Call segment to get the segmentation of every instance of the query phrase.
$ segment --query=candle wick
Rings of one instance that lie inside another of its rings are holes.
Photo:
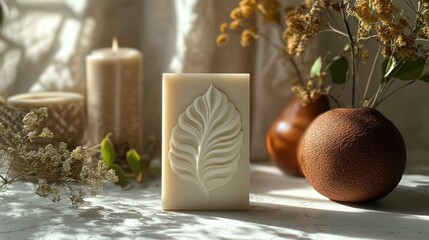
[[[117,52],[118,48],[118,42],[116,37],[114,37],[112,43],[112,50],[113,52]]]

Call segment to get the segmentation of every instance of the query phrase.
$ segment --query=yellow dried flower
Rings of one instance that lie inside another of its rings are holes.
[[[280,23],[280,4],[278,0],[265,0],[264,2],[257,5],[257,9],[263,17],[265,23],[266,22],[275,22]]]
[[[232,10],[230,14],[230,17],[234,20],[242,19],[243,18],[241,8],[236,8]]]
[[[257,9],[250,6],[246,5],[240,7],[242,16],[245,18],[249,18],[250,17],[255,13],[256,10]]]
[[[319,32],[320,28],[320,21],[317,15],[314,15],[307,11],[306,6],[302,6],[289,12],[286,17],[286,28],[283,34],[283,38],[287,45],[287,52],[291,55],[297,56],[302,55],[305,49],[306,43],[310,40]]]
[[[239,4],[240,8],[242,6],[250,6],[255,7],[257,2],[256,0],[241,0]]]
[[[314,89],[310,91],[310,98],[312,102],[314,102],[320,98],[321,96],[321,94],[318,90]]]
[[[391,56],[392,55],[392,51],[390,47],[388,46],[384,46],[382,50],[382,54],[384,58],[387,58]]]
[[[311,101],[310,96],[308,92],[303,86],[296,85],[292,87],[292,90],[295,94],[300,100],[302,106],[305,106],[312,102]]]
[[[423,12],[422,19],[424,23],[424,27],[422,29],[423,34],[426,35],[427,38],[429,38],[429,0],[425,0],[423,4],[423,8],[425,9]],[[425,3],[426,2],[428,3]]]
[[[228,27],[229,29],[229,24],[227,23],[222,23],[220,26],[220,32],[223,33],[227,33]]]
[[[426,25],[422,30],[425,34],[428,39],[429,37],[429,25]]]
[[[244,47],[248,47],[252,41],[253,41],[258,38],[258,36],[255,30],[251,29],[247,29],[243,31],[241,35],[241,45]]]
[[[418,58],[417,57],[418,49],[419,49],[416,43],[414,38],[406,35],[405,34],[401,34],[395,41],[394,43],[395,51],[400,54],[403,58],[412,59]]]
[[[307,89],[312,89],[313,87],[313,82],[311,78],[307,81],[306,86]]]
[[[258,11],[263,15],[267,15],[268,14],[266,9],[265,8],[263,4],[258,4],[257,7]]]
[[[227,43],[229,39],[228,34],[222,33],[223,34],[219,34],[216,40],[216,44],[219,46],[221,46]]]
[[[236,30],[240,28],[241,26],[241,20],[235,20],[231,22],[230,27],[231,30]]]
[[[305,106],[316,101],[323,95],[327,95],[329,92],[329,88],[325,88],[323,85],[324,81],[326,77],[326,74],[327,73],[323,72],[318,76],[309,77],[305,85],[306,86],[304,86],[300,84],[294,85],[292,88],[292,92],[294,92],[296,96],[300,99],[302,105]]]

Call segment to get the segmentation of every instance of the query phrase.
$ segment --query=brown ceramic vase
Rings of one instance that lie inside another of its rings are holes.
[[[331,200],[343,202],[366,202],[379,199],[389,194],[398,184],[404,172],[406,163],[406,151],[404,142],[400,133],[393,123],[376,110],[368,108],[339,108],[327,112],[316,118],[307,130],[302,140],[301,149],[301,163],[304,174],[308,181],[317,191]]]
[[[284,172],[293,176],[303,176],[303,173],[297,157],[297,149],[300,139],[307,128],[318,115],[329,110],[329,102],[327,96],[323,95],[318,100],[305,106],[302,105],[298,97],[294,96],[283,111],[272,124],[266,136],[266,147],[271,160]]]

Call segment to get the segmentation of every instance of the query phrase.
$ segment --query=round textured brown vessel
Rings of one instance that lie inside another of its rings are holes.
[[[308,181],[318,192],[332,200],[343,202],[365,202],[379,199],[390,193],[398,184],[404,172],[406,163],[406,150],[402,136],[395,126],[377,110],[366,108],[339,108],[327,112],[316,118],[307,130],[302,140],[301,153],[301,163],[304,174]]]
[[[302,105],[298,97],[294,96],[283,111],[272,124],[266,136],[266,148],[271,160],[284,172],[290,175],[297,176],[303,176],[302,170],[297,157],[297,149],[301,138],[307,128],[318,115],[329,110],[329,102],[327,96],[323,95],[318,100],[305,106]]]

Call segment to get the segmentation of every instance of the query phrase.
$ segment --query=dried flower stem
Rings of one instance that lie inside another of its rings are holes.
[[[4,175],[6,176],[4,177],[0,175],[3,181],[3,183],[0,187],[1,188],[12,183],[16,180],[23,176],[23,175],[27,174],[27,171],[22,171],[24,172],[21,172],[15,176],[8,180],[8,178],[7,180],[8,175]]]
[[[304,85],[304,81],[300,71],[295,60],[294,60],[293,56],[290,56],[289,54],[289,59],[291,63],[295,70],[299,80],[300,84]]]
[[[374,107],[378,105],[379,98],[382,94],[385,88],[386,84],[387,81],[389,81],[385,78],[384,77],[381,83],[378,87],[377,91],[374,97],[371,105],[370,108],[376,108]]]
[[[334,97],[333,98],[332,94],[329,93],[327,96],[331,98],[336,104],[340,109],[341,105],[338,100]]]
[[[374,108],[376,108],[378,106],[389,97],[397,92],[410,85],[416,82],[418,80],[413,80],[413,81],[406,83],[408,84],[403,85],[400,87],[396,89],[390,93],[386,96],[381,98],[375,105],[374,103]]]
[[[304,85],[304,80],[299,69],[297,64],[294,58],[290,55],[286,53],[284,54],[287,54],[288,59],[291,63],[298,77],[300,84]],[[285,52],[285,49],[277,44],[273,41],[266,35],[262,33],[259,33],[258,35],[265,39],[269,43],[274,47],[278,49],[279,51],[284,52]]]
[[[327,32],[331,32],[339,34],[341,36],[345,36],[343,37],[349,38],[349,36],[345,33],[335,28],[331,25],[329,24],[327,29],[324,29],[320,31],[320,33]]]
[[[381,43],[378,48],[378,50],[374,59],[371,69],[368,79],[365,89],[363,99],[363,101],[366,101],[367,95],[369,88],[373,75],[378,59],[381,51]]]
[[[345,11],[342,11],[343,19],[344,24],[349,38],[351,49],[351,54],[352,74],[352,107],[356,106],[355,105],[356,85],[356,65],[355,46],[356,44],[351,32],[350,27],[348,20],[348,16],[347,16]],[[342,4],[344,4],[344,0],[342,2]]]

